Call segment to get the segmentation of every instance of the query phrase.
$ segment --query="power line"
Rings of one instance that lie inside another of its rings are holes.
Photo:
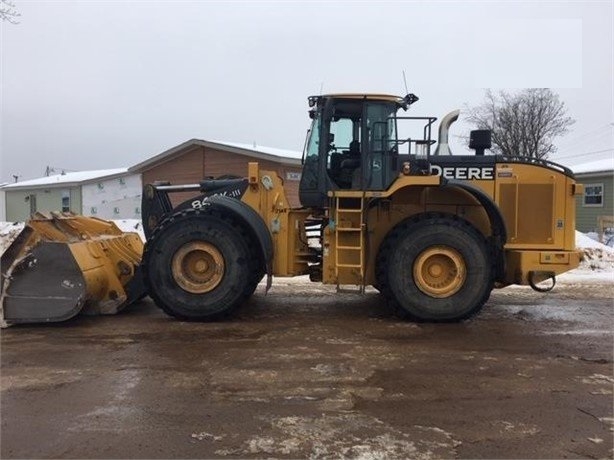
[[[575,136],[570,138],[566,143],[572,145],[570,144],[575,144],[583,140],[584,137],[590,136],[597,133],[605,128],[612,130],[612,126],[614,126],[610,123],[607,123],[584,133],[578,134]],[[603,133],[599,135],[600,137]]]
[[[567,152],[571,150],[576,149],[583,146],[585,147],[588,145],[596,143],[600,143],[599,141],[607,136],[612,138],[612,132],[607,132],[605,131],[600,134],[596,134],[585,140],[578,140],[572,143],[564,144],[563,152]]]
[[[561,157],[557,157],[557,160],[569,158],[581,157],[590,155],[595,154],[604,153],[610,151],[614,151],[614,148],[607,148],[609,149],[605,149],[596,151],[586,152],[578,154],[569,155]]]

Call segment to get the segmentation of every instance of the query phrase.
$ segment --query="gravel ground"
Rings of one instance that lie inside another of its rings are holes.
[[[614,284],[606,276],[563,279],[551,294],[539,294],[525,288],[510,288],[494,292],[483,313],[470,322],[445,325],[414,324],[398,320],[383,306],[381,296],[372,290],[363,296],[334,294],[334,288],[309,284],[302,280],[277,281],[267,296],[260,290],[233,321],[203,324],[181,322],[168,318],[147,299],[114,317],[81,317],[63,324],[12,327],[1,332],[1,458],[354,458],[368,459],[419,458],[611,458],[613,453],[613,310]]]

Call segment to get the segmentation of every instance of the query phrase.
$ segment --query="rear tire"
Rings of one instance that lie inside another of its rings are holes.
[[[148,243],[144,256],[143,265],[148,292],[158,306],[168,314],[183,320],[196,321],[216,320],[227,316],[240,307],[255,290],[261,272],[255,273],[258,261],[254,261],[251,240],[234,221],[215,215],[191,211],[174,216],[164,223]]]
[[[493,287],[492,267],[485,238],[474,227],[457,217],[438,214],[428,214],[416,220],[411,220],[400,225],[392,231],[383,244],[377,259],[378,285],[399,315],[420,321],[441,322],[461,321],[478,313],[488,298]]]

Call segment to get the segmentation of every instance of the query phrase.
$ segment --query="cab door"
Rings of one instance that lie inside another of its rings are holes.
[[[367,101],[364,105],[362,144],[363,148],[362,157],[362,190],[386,190],[394,181],[398,174],[399,169],[398,158],[398,147],[396,117],[397,106],[393,103],[373,102]]]

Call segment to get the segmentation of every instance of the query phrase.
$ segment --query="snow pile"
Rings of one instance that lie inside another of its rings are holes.
[[[145,237],[141,220],[137,219],[124,219],[120,220],[112,220],[118,226],[121,231],[126,232],[134,232],[138,233],[142,241],[145,242]]]
[[[24,226],[24,222],[0,222],[0,254],[4,253],[5,250],[9,247],[11,243],[17,236],[20,233]]]
[[[614,271],[614,248],[605,245],[576,230],[576,246],[583,251],[583,257],[579,269],[598,271]]]
[[[614,254],[614,248],[608,246],[597,241],[597,233],[593,232],[590,232],[586,234],[576,231],[576,246],[579,248],[593,248],[608,251]]]

